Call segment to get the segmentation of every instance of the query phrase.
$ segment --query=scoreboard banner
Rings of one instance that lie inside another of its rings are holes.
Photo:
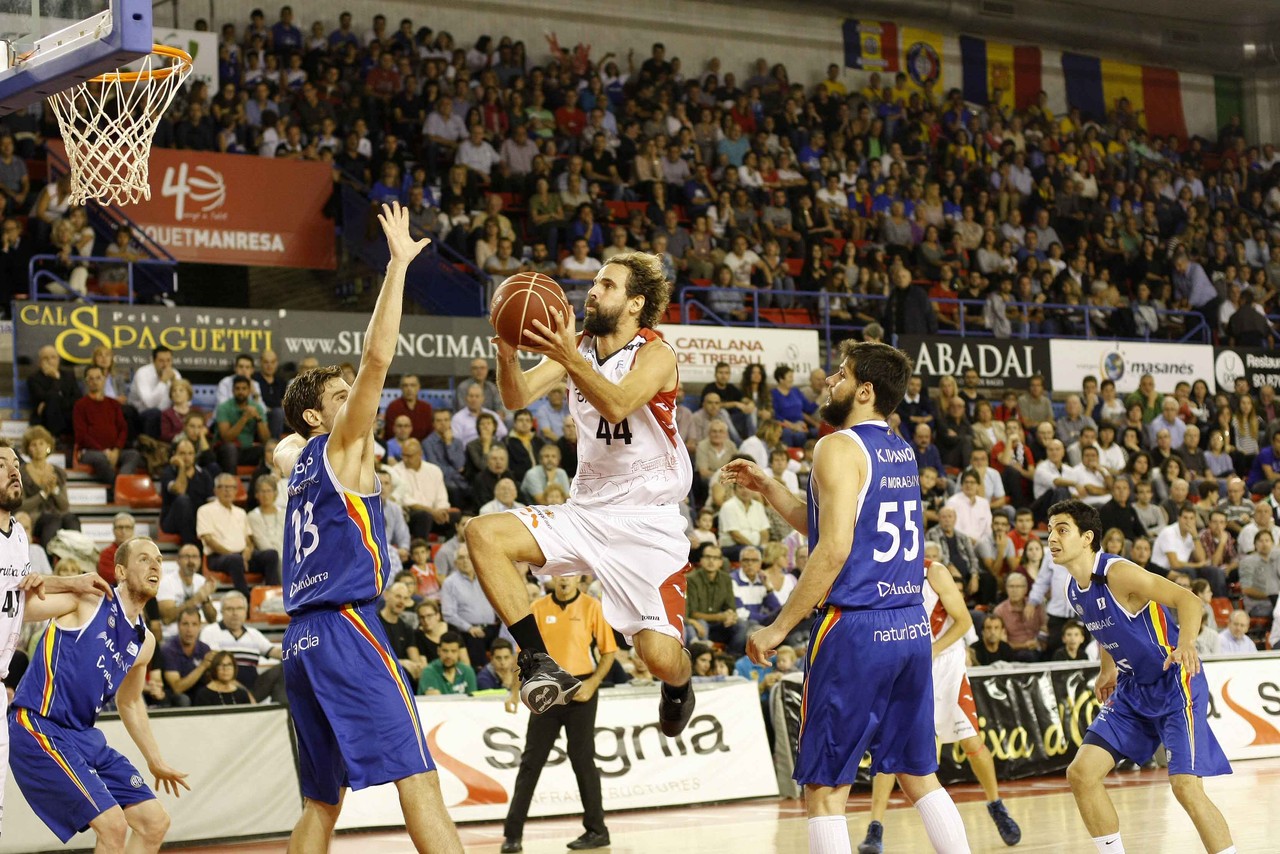
[[[608,811],[635,809],[778,795],[756,684],[743,681],[698,684],[698,706],[684,734],[672,740],[660,734],[657,723],[657,688],[611,688],[600,691],[595,733],[595,762],[601,772],[603,803]],[[508,812],[530,713],[521,705],[515,715],[504,711],[505,691],[497,696],[469,698],[416,698],[431,753],[440,771],[440,783],[446,806],[455,822],[502,820]],[[530,817],[581,815],[582,807],[562,731],[541,774],[530,808]],[[385,785],[348,793],[336,829],[403,827],[403,818],[395,785]]]
[[[1065,773],[1101,706],[1092,690],[1098,671],[1097,664],[1047,663],[1036,665],[972,668],[968,672],[984,740],[994,759],[998,777],[1003,780]],[[1275,677],[1280,670],[1280,653],[1260,653],[1254,656],[1205,658],[1204,672],[1210,689],[1209,723],[1228,758],[1233,761],[1280,756],[1280,685]],[[802,689],[801,681],[781,680],[772,691],[776,738],[788,740],[774,749],[779,771],[792,768]],[[976,780],[958,743],[939,746],[939,780],[945,785]],[[869,755],[861,763],[858,781],[869,784]],[[785,796],[787,780],[779,780]]]
[[[1234,383],[1237,378],[1244,377],[1248,380],[1251,388],[1257,389],[1264,385],[1269,385],[1280,391],[1280,352],[1258,348],[1228,347],[1219,347],[1215,350],[1214,371],[1218,391],[1229,393],[1234,392]]]
[[[961,381],[966,370],[973,368],[979,373],[979,388],[1001,389],[1007,387],[1026,389],[1032,375],[1049,375],[1050,347],[1047,339],[967,339],[962,337],[899,335],[897,344],[913,359],[915,371],[923,377],[927,387],[934,387],[943,376],[951,376]]]
[[[1214,374],[1214,349],[1211,345],[1169,342],[1117,341],[1072,339],[1054,339],[1049,343],[1053,378],[1048,387],[1061,392],[1081,389],[1085,376],[1093,376],[1100,382],[1109,378],[1114,382],[1118,393],[1122,395],[1137,390],[1142,375],[1151,374],[1159,392],[1172,393],[1178,382],[1192,383],[1197,379],[1209,380]]]
[[[756,363],[764,365],[766,378],[772,383],[774,369],[783,363],[795,371],[794,385],[804,387],[812,370],[826,367],[821,358],[818,330],[662,324],[657,329],[676,352],[681,379],[686,383],[699,384],[713,382],[715,365],[723,361],[730,365],[733,384],[739,383],[746,366]]]

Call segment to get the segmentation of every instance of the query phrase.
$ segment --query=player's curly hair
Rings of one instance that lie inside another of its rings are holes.
[[[660,260],[656,255],[640,252],[629,252],[612,256],[604,263],[625,266],[630,274],[626,283],[627,297],[642,296],[645,301],[638,318],[639,326],[643,328],[655,328],[665,312],[670,299],[672,287],[665,277]]]
[[[312,431],[303,416],[306,410],[311,409],[319,410],[325,387],[329,381],[342,376],[340,366],[324,366],[310,369],[298,374],[287,387],[282,402],[286,422],[290,429],[305,438],[310,437]]]

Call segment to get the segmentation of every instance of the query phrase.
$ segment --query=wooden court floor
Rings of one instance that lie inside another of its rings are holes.
[[[613,854],[804,854],[807,850],[807,833],[803,805],[797,801],[770,799],[720,805],[608,814]],[[1129,854],[1192,854],[1204,851],[1191,823],[1169,792],[1166,771],[1115,772],[1107,779],[1110,793],[1119,810],[1124,844]],[[1280,853],[1280,759],[1236,762],[1232,776],[1206,780],[1206,789],[1227,818],[1240,854]],[[1063,776],[1020,781],[1002,785],[1002,797],[1024,832],[1017,852],[1094,852]],[[1007,851],[987,814],[980,788],[970,785],[950,789],[964,819],[973,853]],[[898,791],[885,820],[885,851],[891,854],[914,854],[931,850],[916,814]],[[530,854],[559,854],[583,829],[574,818],[532,820],[525,827],[524,851]],[[414,850],[403,833],[364,833],[339,836],[331,850],[337,854],[410,854]],[[467,852],[497,853],[502,841],[501,824],[466,825],[459,830]],[[855,851],[865,832],[868,794],[855,792],[849,807],[849,825]],[[283,841],[219,846],[184,850],[252,854],[285,851]]]

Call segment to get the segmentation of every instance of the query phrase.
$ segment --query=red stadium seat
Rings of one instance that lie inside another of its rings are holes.
[[[206,555],[203,562],[203,572],[206,578],[211,578],[218,582],[220,585],[231,586],[232,582],[231,576],[225,573],[215,571],[210,568],[208,562],[208,556]],[[250,585],[257,585],[262,583],[264,579],[261,573],[246,572],[246,582]]]
[[[152,479],[146,474],[121,474],[116,477],[114,490],[116,502],[128,504],[132,509],[159,509],[162,505],[162,498],[158,493]]]
[[[287,625],[290,621],[290,617],[276,609],[263,610],[263,606],[269,600],[282,599],[283,595],[282,586],[256,586],[251,590],[249,616],[250,622],[278,625]]]
[[[1231,613],[1233,609],[1233,605],[1230,599],[1226,597],[1213,597],[1211,605],[1219,628],[1226,628],[1228,624]]]

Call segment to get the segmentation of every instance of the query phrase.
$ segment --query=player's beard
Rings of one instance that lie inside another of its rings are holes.
[[[21,484],[9,486],[0,497],[0,508],[9,513],[13,513],[21,509],[23,502],[23,492]]]
[[[843,400],[836,398],[833,392],[828,392],[828,399],[819,407],[819,415],[824,422],[837,429],[843,429],[852,411],[854,400],[852,395]]]
[[[616,332],[622,311],[621,305],[612,315],[605,311],[597,304],[591,307],[595,310],[593,315],[589,313],[585,315],[583,328],[585,333],[594,336],[609,335]]]

